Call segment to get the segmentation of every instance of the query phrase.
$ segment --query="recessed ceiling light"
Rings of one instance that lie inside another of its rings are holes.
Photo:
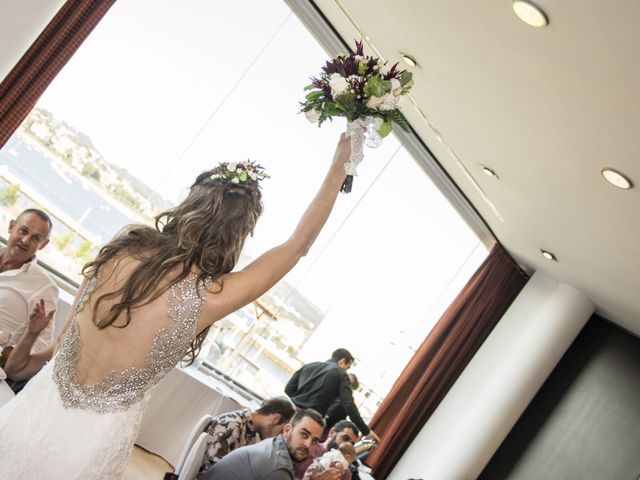
[[[517,17],[528,25],[538,28],[548,26],[548,19],[545,13],[537,6],[529,1],[519,0],[514,0],[512,3],[512,8]]]
[[[497,179],[498,177],[494,170],[486,166],[482,166],[482,171],[488,176],[493,177]]]
[[[418,64],[414,57],[410,55],[403,53],[401,53],[401,55],[406,64],[410,66],[411,67],[416,67],[419,65]]]
[[[554,254],[550,252],[543,249],[540,249],[542,256],[549,260],[556,261],[557,261],[557,259]]]
[[[601,171],[602,176],[610,183],[616,187],[622,189],[627,190],[632,188],[633,184],[630,179],[623,174],[609,167],[604,167]]]

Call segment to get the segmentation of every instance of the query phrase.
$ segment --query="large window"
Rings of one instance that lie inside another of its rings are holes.
[[[3,223],[27,206],[40,205],[56,219],[52,242],[39,257],[71,278],[79,279],[80,267],[120,228],[128,222],[151,222],[153,215],[180,200],[197,174],[218,162],[251,158],[264,165],[272,176],[263,186],[265,211],[243,253],[242,265],[287,237],[319,184],[344,124],[338,121],[318,129],[296,112],[309,77],[318,73],[327,56],[284,3],[274,0],[224,2],[172,0],[151,3],[140,0],[118,1],[45,93],[36,107],[0,153],[0,207]],[[279,394],[291,373],[306,361],[326,359],[336,347],[348,347],[358,359],[353,369],[362,384],[355,397],[365,414],[372,412],[435,321],[487,252],[394,137],[390,136],[379,149],[367,150],[351,195],[341,195],[334,214],[311,252],[285,279],[261,299],[212,327],[200,359],[264,396]]]

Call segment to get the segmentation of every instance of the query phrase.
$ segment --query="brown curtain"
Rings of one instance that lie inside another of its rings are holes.
[[[34,106],[49,84],[116,0],[68,0],[7,76],[0,84],[0,148],[4,145]]]
[[[396,382],[380,406],[370,424],[371,428],[381,437],[381,443],[364,460],[372,467],[374,477],[379,480],[385,480],[394,467],[485,339],[525,284],[528,278],[500,245],[496,245],[429,334]]]

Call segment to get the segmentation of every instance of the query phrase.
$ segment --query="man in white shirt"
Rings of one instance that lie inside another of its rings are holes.
[[[29,317],[39,302],[43,301],[47,317],[52,317],[58,298],[58,289],[55,283],[43,269],[36,264],[35,254],[48,244],[52,225],[50,218],[45,212],[37,209],[27,209],[9,224],[9,236],[6,247],[0,249],[0,333],[12,335],[2,354],[2,360],[6,361],[12,349],[11,345],[15,344],[25,331]],[[33,352],[42,350],[53,344],[54,324],[50,321],[34,343]]]

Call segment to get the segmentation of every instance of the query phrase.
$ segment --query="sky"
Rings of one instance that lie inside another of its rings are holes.
[[[40,99],[39,105],[89,136],[106,159],[129,170],[169,200],[179,201],[197,174],[221,161],[255,160],[265,166],[271,177],[263,182],[264,212],[252,237],[243,252],[253,258],[287,238],[321,182],[346,121],[338,119],[319,128],[297,112],[310,76],[317,75],[328,56],[282,1],[272,0],[119,0]],[[331,218],[309,254],[285,279],[327,313],[325,320],[301,355],[308,360],[326,359],[336,347],[350,348],[358,359],[358,376],[365,382],[378,384],[384,389],[427,333],[429,328],[486,255],[485,249],[392,134],[376,149],[367,149],[351,194],[341,194]]]

